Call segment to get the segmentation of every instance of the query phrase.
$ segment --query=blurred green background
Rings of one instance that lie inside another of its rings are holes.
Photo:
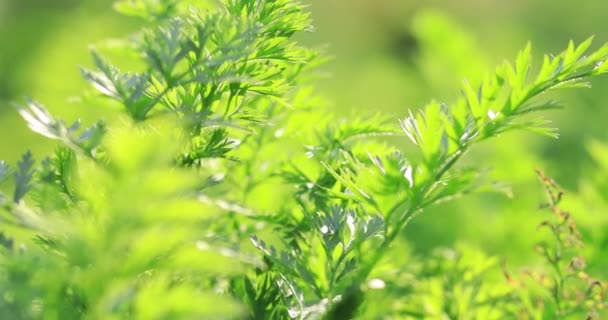
[[[591,35],[595,35],[597,45],[608,41],[608,1],[530,0],[499,1],[495,0],[382,0],[309,0],[317,31],[301,38],[308,45],[324,46],[333,59],[323,67],[328,76],[318,82],[319,93],[334,101],[334,111],[349,115],[380,112],[402,117],[434,98],[448,103],[456,98],[461,81],[466,78],[475,83],[505,59],[513,59],[518,50],[531,40],[537,60],[544,53],[563,50],[570,39],[579,42]],[[529,133],[516,133],[501,137],[498,143],[484,145],[469,156],[478,165],[488,168],[491,178],[508,181],[513,187],[514,199],[492,194],[477,195],[438,206],[422,215],[409,226],[404,234],[416,251],[423,253],[437,246],[451,246],[460,241],[473,243],[491,254],[503,256],[515,264],[528,262],[535,256],[531,246],[538,240],[535,230],[541,218],[536,208],[544,197],[533,170],[539,168],[558,180],[568,191],[569,205],[586,234],[591,269],[608,274],[608,218],[607,189],[608,149],[600,142],[608,140],[608,77],[594,80],[594,90],[565,91],[558,97],[568,108],[547,115],[561,131],[560,139],[554,140]],[[29,131],[11,106],[29,96],[43,103],[55,114],[71,122],[79,117],[88,122],[105,115],[104,110],[85,105],[76,98],[87,86],[80,76],[78,65],[91,65],[87,45],[94,43],[105,45],[108,39],[121,37],[138,28],[140,22],[113,13],[110,0],[0,0],[0,158],[13,163],[29,147],[39,159],[54,148],[53,144]]]

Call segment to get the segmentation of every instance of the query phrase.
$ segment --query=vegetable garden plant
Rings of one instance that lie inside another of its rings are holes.
[[[550,199],[545,207],[551,217],[539,224],[554,236],[536,247],[546,266],[536,271],[516,271],[468,247],[437,251],[435,255],[422,257],[403,254],[398,239],[411,220],[433,204],[499,185],[486,182],[479,169],[459,167],[459,162],[476,144],[512,130],[527,130],[551,136],[557,135],[538,114],[560,106],[546,95],[556,89],[586,87],[588,78],[608,72],[608,44],[590,53],[591,38],[556,55],[545,55],[540,65],[532,68],[530,44],[518,54],[514,64],[506,62],[478,84],[463,82],[461,98],[451,104],[434,101],[399,120],[380,116],[344,119],[329,114],[311,88],[315,71],[325,58],[318,51],[299,46],[293,35],[312,30],[309,14],[299,2],[290,0],[222,0],[217,3],[175,0],[122,0],[114,5],[119,12],[143,18],[147,26],[124,41],[119,51],[104,54],[92,49],[95,70],[82,69],[82,75],[97,92],[83,94],[85,101],[112,107],[117,117],[85,127],[78,121],[70,125],[50,114],[40,103],[28,99],[16,108],[32,131],[59,142],[55,153],[38,162],[28,151],[15,166],[0,162],[0,182],[14,186],[14,192],[1,194],[0,309],[1,319],[556,319],[600,319],[605,300],[606,284],[586,273],[580,235],[572,215],[559,207],[562,193],[553,180],[538,173]],[[105,57],[119,52],[133,61],[119,69]],[[410,141],[407,152],[383,137]]]

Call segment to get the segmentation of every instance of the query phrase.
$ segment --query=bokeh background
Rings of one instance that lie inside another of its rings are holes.
[[[301,38],[307,44],[322,47],[334,58],[323,67],[327,75],[318,84],[319,92],[333,102],[334,111],[349,115],[380,112],[402,117],[433,99],[450,102],[458,95],[460,82],[465,78],[474,83],[505,59],[513,59],[519,49],[531,40],[537,60],[546,52],[557,52],[565,48],[570,39],[579,42],[594,34],[597,45],[608,41],[608,1],[590,0],[457,0],[306,0],[311,6],[317,31]],[[567,189],[567,204],[584,230],[591,269],[608,276],[608,149],[604,144],[608,139],[608,77],[593,80],[593,90],[563,91],[557,98],[568,107],[547,115],[560,130],[562,136],[557,140],[526,133],[516,133],[501,137],[498,143],[484,145],[474,151],[475,164],[489,169],[489,174],[493,179],[509,181],[515,198],[491,194],[477,195],[434,207],[412,223],[404,234],[414,251],[422,254],[438,246],[451,246],[459,242],[468,242],[491,254],[504,257],[514,265],[534,261],[533,245],[538,240],[536,227],[542,218],[536,208],[545,198],[533,170],[539,167]],[[30,132],[11,106],[29,96],[43,103],[55,114],[69,121],[80,117],[86,122],[104,116],[108,112],[93,106],[83,105],[77,97],[87,86],[80,76],[78,65],[91,65],[87,44],[109,44],[108,39],[123,37],[139,27],[138,21],[113,13],[110,0],[0,0],[0,158],[14,163],[27,148],[31,149],[39,160],[55,146]]]

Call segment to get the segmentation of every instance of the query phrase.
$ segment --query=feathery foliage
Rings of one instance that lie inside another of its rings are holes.
[[[587,87],[589,78],[608,72],[608,44],[590,53],[591,38],[578,45],[571,42],[563,53],[545,57],[539,68],[533,69],[530,44],[518,54],[514,64],[506,62],[477,86],[464,81],[460,98],[452,104],[433,102],[397,122],[378,115],[357,119],[318,118],[323,104],[310,90],[310,80],[323,57],[315,50],[299,46],[293,35],[312,30],[309,14],[297,0],[247,1],[123,0],[114,4],[119,13],[146,18],[147,27],[129,37],[128,57],[136,57],[131,70],[119,70],[98,50],[91,51],[95,69],[82,68],[82,74],[105,105],[119,105],[119,122],[98,122],[83,130],[79,121],[69,126],[49,113],[40,103],[29,100],[17,110],[32,130],[61,144],[52,156],[36,164],[29,151],[14,169],[0,161],[0,184],[14,174],[15,190],[11,197],[1,193],[0,283],[5,293],[0,299],[0,315],[12,319],[352,319],[438,317],[500,319],[517,314],[520,302],[535,310],[525,289],[515,289],[499,276],[498,261],[466,247],[441,251],[427,260],[400,251],[398,239],[409,221],[431,205],[480,190],[504,190],[501,184],[485,182],[481,168],[463,168],[457,163],[475,144],[513,130],[527,130],[555,137],[556,133],[537,113],[560,106],[544,96],[557,89]],[[556,316],[570,311],[571,303],[563,300],[564,260],[545,256],[558,275],[553,291]],[[403,151],[381,139],[387,135],[410,139],[415,152]],[[563,224],[549,223],[562,247]],[[593,297],[600,306],[603,293]],[[524,315],[539,319],[534,310]],[[549,208],[557,211],[555,198]]]

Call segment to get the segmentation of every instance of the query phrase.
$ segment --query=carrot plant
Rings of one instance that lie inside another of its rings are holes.
[[[461,98],[450,104],[435,101],[400,120],[374,115],[351,120],[329,115],[310,87],[323,56],[313,49],[300,46],[293,35],[312,30],[309,14],[299,2],[290,0],[247,1],[123,0],[114,5],[120,13],[145,18],[145,27],[128,38],[121,50],[134,61],[121,69],[111,63],[102,49],[92,49],[94,69],[82,68],[82,75],[96,93],[84,93],[86,103],[109,106],[117,115],[84,128],[79,121],[69,124],[51,114],[41,103],[29,100],[16,108],[33,131],[58,142],[56,152],[39,162],[28,151],[15,166],[0,162],[0,183],[12,178],[13,193],[0,194],[1,215],[0,312],[7,319],[360,319],[421,317],[447,315],[453,318],[505,318],[521,303],[505,281],[492,285],[483,275],[488,268],[497,270],[495,260],[475,252],[441,251],[425,260],[400,252],[398,239],[409,222],[431,205],[496,185],[486,183],[478,169],[458,166],[460,160],[476,144],[514,130],[527,130],[555,137],[555,131],[537,114],[560,106],[544,96],[556,89],[586,87],[588,78],[608,72],[608,44],[590,53],[591,38],[577,45],[571,42],[563,53],[544,56],[539,68],[532,68],[530,44],[518,54],[514,64],[506,62],[479,84],[463,83]],[[417,150],[410,153],[382,140],[385,135],[409,140]],[[567,306],[558,300],[559,313]]]

